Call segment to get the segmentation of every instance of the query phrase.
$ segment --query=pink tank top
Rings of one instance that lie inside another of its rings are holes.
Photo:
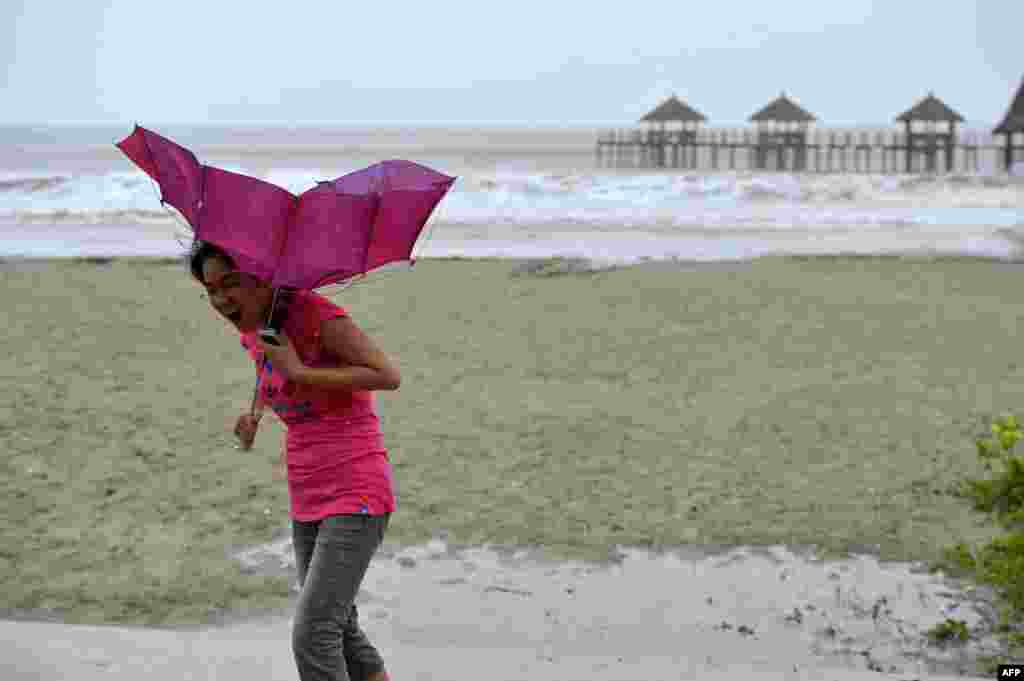
[[[374,404],[373,392],[366,391],[330,390],[283,380],[258,348],[256,333],[242,333],[240,342],[257,364],[259,403],[271,408],[286,426],[287,467],[291,518],[301,521],[319,520],[330,515],[353,514],[383,515],[396,509],[391,467]],[[284,330],[305,365],[312,367],[342,367],[340,360],[322,348],[320,341],[320,322],[349,315],[346,310],[315,292],[300,291],[294,296]]]

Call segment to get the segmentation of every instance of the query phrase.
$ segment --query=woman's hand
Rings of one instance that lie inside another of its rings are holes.
[[[297,381],[302,371],[306,368],[286,334],[282,331],[277,337],[282,345],[276,346],[264,342],[258,336],[256,340],[259,349],[263,351],[265,358],[269,359],[274,371],[279,373],[284,380]]]
[[[239,417],[234,430],[234,434],[238,437],[240,443],[239,448],[244,451],[248,451],[252,448],[259,422],[259,416],[254,416],[249,413],[244,413]]]

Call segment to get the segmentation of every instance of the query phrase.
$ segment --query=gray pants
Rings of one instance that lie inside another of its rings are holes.
[[[292,635],[293,651],[301,681],[362,681],[370,675],[384,669],[383,660],[358,625],[358,615],[354,601],[372,556],[381,544],[391,514],[376,516],[355,514],[330,516],[318,521],[307,522],[292,520],[293,542],[301,592],[297,606]]]

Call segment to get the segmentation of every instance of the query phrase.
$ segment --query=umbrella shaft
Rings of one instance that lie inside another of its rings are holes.
[[[294,291],[291,287],[275,287],[271,306],[265,326],[279,333],[283,327],[286,319]]]
[[[290,287],[275,287],[271,306],[265,327],[273,330],[275,334],[279,333],[284,324],[293,291]],[[250,410],[251,415],[255,417],[262,416],[262,404],[257,411],[259,390],[261,375],[258,375],[256,385],[254,389]],[[260,374],[262,374],[262,367],[259,368]]]

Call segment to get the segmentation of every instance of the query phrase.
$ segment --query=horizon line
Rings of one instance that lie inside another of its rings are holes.
[[[221,121],[149,121],[144,126],[185,126],[198,128],[255,127],[304,129],[321,127],[339,129],[426,128],[483,128],[530,129],[559,129],[580,130],[598,128],[628,128],[642,125],[642,121],[532,121],[342,121],[332,120],[295,122],[283,120],[225,120]],[[34,127],[57,128],[109,128],[142,124],[136,121],[72,120],[50,121],[0,121],[0,128]],[[903,127],[901,122],[858,122],[846,120],[824,121],[820,119],[809,124],[814,127]],[[717,121],[710,120],[701,125],[707,127],[748,127],[756,124],[748,120],[721,119]],[[958,125],[962,127],[996,127],[1000,123],[968,119]]]

